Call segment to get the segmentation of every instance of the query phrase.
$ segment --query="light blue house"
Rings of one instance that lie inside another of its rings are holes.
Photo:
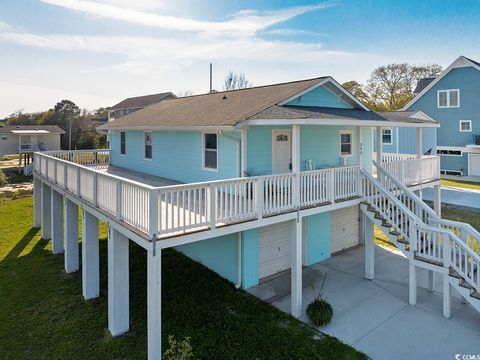
[[[457,175],[480,176],[480,63],[465,57],[460,56],[436,78],[423,79],[417,87],[415,98],[405,106],[404,111],[422,111],[426,114],[440,123],[440,129],[426,129],[423,133],[423,151],[426,152],[432,149],[432,153],[440,156],[442,174]],[[385,140],[383,147],[384,152],[414,153],[412,144],[415,140],[415,132],[410,129],[401,129],[395,128],[383,134]]]

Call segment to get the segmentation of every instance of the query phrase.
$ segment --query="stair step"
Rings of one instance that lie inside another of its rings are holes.
[[[450,267],[449,271],[449,275],[458,279],[462,279],[461,275],[455,270],[454,269]]]
[[[429,263],[433,265],[439,266],[443,266],[443,264],[442,262],[429,259],[424,258],[418,255],[417,252],[416,252],[414,256],[415,259],[421,261]]]
[[[480,300],[480,293],[476,291],[474,291],[469,295],[472,297],[476,299]]]
[[[467,282],[464,280],[462,280],[459,285],[462,287],[466,288],[467,289],[473,289],[471,285]]]
[[[392,235],[396,236],[398,236],[396,237],[401,236],[399,232],[397,230],[393,229],[393,230],[391,229],[389,233]]]
[[[398,242],[406,245],[410,243],[402,237],[401,239],[397,239]]]
[[[385,221],[383,221],[381,225],[384,227],[389,228],[389,229],[393,227],[392,224],[389,223]]]

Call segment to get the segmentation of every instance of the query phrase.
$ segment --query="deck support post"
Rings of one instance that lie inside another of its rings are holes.
[[[303,231],[302,226],[303,222],[301,217],[297,217],[295,225],[295,233],[293,239],[292,245],[293,249],[292,253],[291,276],[291,314],[297,318],[302,315],[302,240],[303,236],[302,233]]]
[[[59,254],[63,253],[63,196],[58,192],[52,189],[51,190],[51,209],[52,247],[52,254]]]
[[[98,227],[98,219],[91,214],[84,210],[82,210],[82,285],[83,295],[86,300],[98,297],[99,295],[99,250]]]
[[[242,128],[241,133],[241,177],[246,177],[247,175],[247,128]]]
[[[34,177],[34,188],[33,186],[34,202],[33,227],[37,228],[41,227],[41,216],[42,208],[41,204],[42,198],[42,182],[36,177]]]
[[[362,128],[361,126],[357,126],[356,131],[356,139],[357,137],[356,146],[356,160],[357,166],[358,164],[362,170],[363,168],[363,153],[362,134]]]
[[[117,336],[129,331],[129,239],[117,230],[109,226],[108,239],[108,326],[112,336]]]
[[[79,268],[79,256],[78,233],[78,206],[73,202],[66,197],[64,197],[64,245],[65,249],[64,262],[65,271],[68,273],[76,272]]]
[[[41,191],[41,200],[42,214],[41,219],[42,233],[41,235],[42,239],[51,239],[51,187],[46,184],[42,182]]]
[[[416,305],[417,301],[417,269],[415,265],[410,260],[409,267],[409,304],[412,305]]]
[[[430,292],[434,292],[435,290],[435,272],[432,270],[427,270],[428,272],[428,291]]]
[[[376,155],[376,161],[378,166],[382,166],[382,155],[383,151],[382,144],[382,127],[378,126],[377,128],[376,126],[376,144],[377,150]]]
[[[446,319],[451,317],[451,288],[449,280],[449,274],[447,274],[449,273],[443,274],[443,315]]]
[[[157,248],[154,256],[153,248],[148,250],[147,257],[147,332],[148,360],[162,360],[161,328],[161,249]]]
[[[362,220],[362,233],[363,239],[365,246],[365,278],[370,280],[374,280],[374,247],[375,249],[374,240],[374,223],[370,220],[366,214],[362,214],[361,218]]]
[[[434,185],[434,192],[433,196],[434,204],[434,210],[439,217],[441,217],[441,189],[440,185],[436,185],[435,187]]]

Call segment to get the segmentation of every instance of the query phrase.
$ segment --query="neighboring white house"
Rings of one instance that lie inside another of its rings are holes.
[[[65,133],[62,129],[55,125],[18,125],[16,126],[10,126],[0,127],[0,154],[6,155],[11,154],[30,153],[36,151],[60,150],[60,136]]]

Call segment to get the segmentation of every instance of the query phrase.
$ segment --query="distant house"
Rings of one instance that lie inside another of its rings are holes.
[[[65,133],[62,129],[55,125],[19,125],[15,126],[10,126],[0,127],[0,154],[22,154],[31,153],[37,151],[60,150],[60,136]]]
[[[133,97],[128,98],[122,101],[111,107],[107,108],[108,114],[108,122],[113,120],[129,114],[150,105],[166,99],[176,98],[176,95],[170,92],[161,93],[141,96]]]

